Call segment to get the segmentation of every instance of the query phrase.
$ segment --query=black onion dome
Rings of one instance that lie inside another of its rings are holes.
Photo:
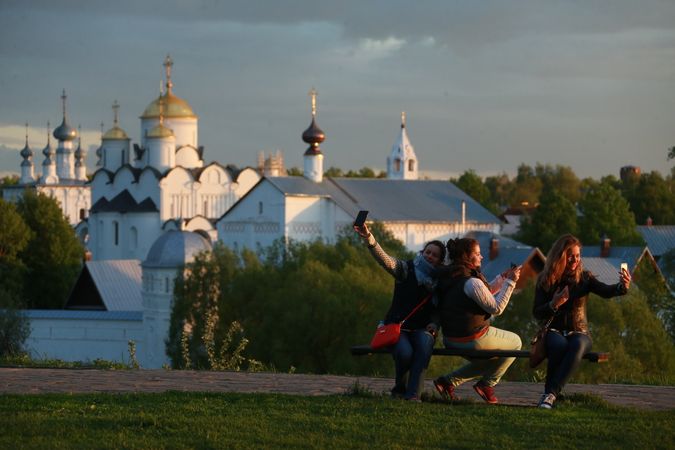
[[[31,148],[29,146],[27,142],[25,146],[20,152],[20,154],[22,158],[27,159],[31,157],[33,157],[33,152]]]
[[[312,118],[312,121],[309,127],[303,132],[302,136],[302,140],[310,145],[305,154],[312,153],[321,153],[319,148],[319,144],[325,140],[325,136],[324,131],[320,129],[316,123],[314,118]]]
[[[62,124],[53,131],[53,136],[60,141],[70,141],[74,140],[77,136],[77,130],[74,128],[68,125],[64,118]]]

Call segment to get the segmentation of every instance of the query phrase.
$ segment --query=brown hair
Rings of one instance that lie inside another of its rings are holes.
[[[475,247],[479,245],[478,241],[472,238],[458,238],[448,240],[446,244],[448,257],[450,261],[449,274],[452,277],[475,277],[480,279],[487,285],[487,281],[481,272],[475,268],[469,266],[469,257]]]
[[[444,262],[446,254],[446,248],[444,244],[440,241],[438,240],[433,240],[426,243],[425,244],[420,252],[424,252],[428,246],[433,245],[439,248],[440,252],[440,265]]]
[[[539,274],[537,284],[547,290],[560,281],[563,277],[567,263],[568,252],[572,247],[577,246],[581,247],[581,243],[578,238],[570,234],[564,234],[557,239],[552,246],[547,255],[546,262],[543,271]],[[572,276],[573,280],[578,283],[580,281],[583,268],[580,260]]]

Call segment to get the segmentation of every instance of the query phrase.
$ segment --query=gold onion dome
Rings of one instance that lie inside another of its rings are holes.
[[[130,139],[126,133],[123,129],[118,126],[114,126],[114,127],[107,131],[102,137],[103,140],[125,140]]]
[[[174,136],[173,131],[160,123],[149,131],[146,136],[148,138],[155,138],[155,139],[171,137]]]
[[[158,118],[160,114],[160,103],[163,103],[163,116],[167,118],[197,118],[197,117],[190,106],[187,102],[174,95],[170,92],[167,93],[160,96],[149,104],[144,111],[141,117],[143,119],[154,118]]]

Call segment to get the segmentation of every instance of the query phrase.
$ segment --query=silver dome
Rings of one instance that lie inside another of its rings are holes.
[[[209,241],[201,235],[197,233],[188,231],[177,231],[171,230],[161,235],[152,245],[145,260],[141,266],[145,268],[176,268],[181,267],[194,260],[195,255],[205,250],[211,250],[211,245]]]

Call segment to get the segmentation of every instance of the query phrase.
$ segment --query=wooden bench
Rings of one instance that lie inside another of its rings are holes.
[[[433,348],[433,355],[446,356],[457,356],[469,358],[483,359],[487,359],[495,357],[518,357],[529,358],[530,354],[529,350],[468,350],[440,348]],[[368,345],[352,346],[350,350],[352,355],[357,356],[376,354],[390,353],[389,348],[383,348],[374,350]],[[582,357],[590,362],[601,363],[607,362],[609,358],[609,353],[603,352],[588,352]]]

